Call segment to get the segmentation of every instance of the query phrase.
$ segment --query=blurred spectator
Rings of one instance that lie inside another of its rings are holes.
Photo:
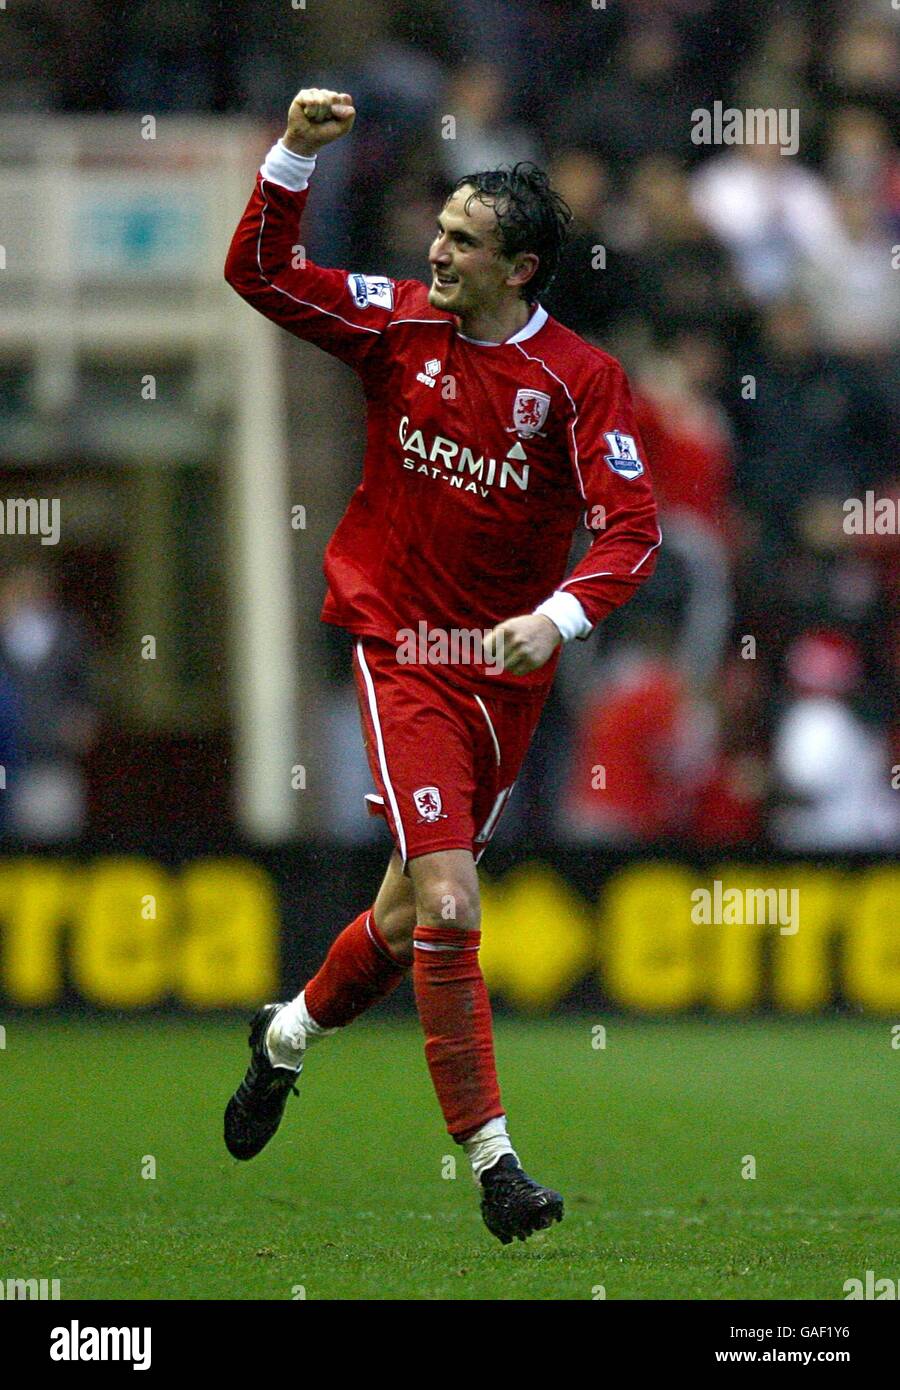
[[[775,303],[765,315],[759,360],[751,364],[754,395],[744,403],[740,421],[744,449],[738,479],[743,502],[760,523],[763,547],[772,561],[772,548],[788,544],[811,497],[835,498],[839,517],[841,499],[856,495],[884,475],[894,454],[887,412],[875,378],[861,366],[831,357],[819,344],[808,309],[797,299]]]
[[[837,235],[837,223],[827,187],[818,175],[798,163],[795,156],[781,154],[778,144],[761,142],[746,144],[731,153],[720,154],[701,165],[691,181],[694,209],[732,254],[740,283],[755,301],[764,304],[788,293],[793,288],[800,256],[825,251]]]
[[[213,109],[216,94],[214,45],[206,7],[197,0],[135,0],[119,17],[125,48],[125,56],[114,77],[115,96],[123,108],[133,111],[189,111],[199,106]]]
[[[892,264],[892,245],[887,223],[875,198],[866,191],[844,190],[835,199],[839,221],[834,238],[800,261],[798,286],[810,309],[815,329],[823,346],[835,352],[871,356],[887,353],[900,342],[900,277]]]
[[[667,549],[681,561],[684,606],[679,627],[677,659],[680,669],[699,682],[712,679],[721,660],[732,620],[731,555],[739,531],[731,503],[733,442],[729,422],[711,389],[721,364],[717,341],[698,334],[683,334],[667,352],[647,356],[634,377],[636,421],[651,466]]]
[[[665,513],[686,510],[723,540],[731,533],[730,512],[733,440],[729,421],[711,390],[721,364],[718,342],[697,332],[680,336],[667,351],[648,357],[635,377],[635,401],[639,431],[652,463],[655,492]]]
[[[470,58],[480,53],[501,54],[519,116],[535,123],[543,134],[558,122],[562,94],[567,94],[573,82],[588,81],[602,71],[613,50],[621,19],[579,0],[517,0],[512,9],[508,0],[460,0],[462,13],[483,15],[486,9],[493,11],[494,19],[490,32],[483,32],[482,47],[466,44],[465,52]],[[569,140],[560,130],[560,144]]]
[[[649,155],[667,152],[683,156],[690,148],[690,119],[695,97],[682,69],[682,48],[678,30],[668,17],[658,14],[646,16],[628,30],[601,77],[593,70],[567,94],[551,114],[550,133],[557,142],[564,140],[595,149],[621,173],[631,162]]]
[[[863,9],[852,15],[844,30],[838,33],[828,65],[832,93],[841,99],[880,110],[894,127],[900,114],[900,41],[894,15],[873,7],[867,12]]]
[[[0,669],[0,835],[7,833],[10,817],[10,806],[16,790],[21,760],[22,726],[22,706],[18,695],[7,674]]]
[[[877,113],[861,108],[847,106],[838,110],[830,126],[825,165],[828,176],[838,192],[874,199],[881,210],[893,235],[900,231],[900,157],[891,142],[889,130],[883,118]]]
[[[551,183],[572,210],[573,220],[556,277],[542,301],[549,312],[575,331],[587,337],[601,337],[618,319],[638,311],[636,262],[623,247],[620,226],[610,210],[608,169],[592,151],[573,148],[565,151],[552,163],[550,170]]]
[[[740,76],[737,84],[736,103],[741,109],[785,109],[798,108],[802,114],[804,140],[808,149],[821,117],[818,97],[810,80],[814,49],[810,18],[802,13],[801,8],[788,6],[771,14],[762,32],[759,47]]]
[[[627,845],[688,838],[694,795],[710,770],[717,740],[712,707],[691,691],[688,681],[661,645],[648,646],[622,643],[605,665],[603,678],[589,690],[576,717],[571,748],[571,762],[561,808],[562,832],[572,840]]]
[[[464,175],[523,160],[539,161],[542,157],[540,144],[531,130],[508,120],[508,95],[502,70],[492,62],[483,60],[463,64],[452,75],[443,99],[442,128],[438,145],[438,156],[447,181],[453,184]]]
[[[765,737],[765,696],[769,673],[761,658],[744,659],[742,655],[733,655],[723,666],[713,696],[718,710],[716,750],[696,791],[690,830],[690,841],[704,847],[732,846],[757,843],[764,833],[764,814],[768,780],[768,750]]]
[[[36,111],[54,104],[56,96],[52,73],[49,66],[41,62],[41,55],[47,51],[50,31],[46,15],[40,12],[40,7],[26,1],[3,15],[3,41],[0,45],[0,106],[7,111]]]
[[[413,279],[421,281],[428,279],[428,250],[436,230],[436,218],[442,202],[442,188],[417,178],[402,179],[395,185],[385,210],[384,231],[385,249],[379,261],[379,270],[395,279]]]
[[[660,337],[687,330],[707,329],[734,333],[743,331],[744,298],[737,286],[728,256],[707,228],[692,203],[690,184],[685,171],[672,156],[649,156],[638,165],[631,180],[623,234],[624,243],[637,263],[632,273],[634,305],[646,314]]]
[[[56,604],[47,573],[36,564],[24,564],[7,573],[0,586],[0,678],[11,687],[22,713],[21,747],[22,765],[12,783],[9,829],[28,840],[58,840],[77,836],[85,827],[86,808],[82,761],[94,740],[97,718],[89,690],[89,657],[84,637],[76,621]]]
[[[874,851],[900,847],[900,802],[890,786],[890,759],[885,739],[854,712],[849,701],[861,683],[862,663],[856,647],[839,633],[814,631],[802,635],[788,651],[787,671],[792,698],[776,729],[774,745],[774,772],[781,799],[772,817],[775,842],[791,850]]]

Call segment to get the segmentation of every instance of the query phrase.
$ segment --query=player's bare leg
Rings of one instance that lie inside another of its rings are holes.
[[[385,876],[374,904],[373,913],[381,935],[395,959],[408,967],[413,964],[413,935],[416,922],[416,899],[411,877],[404,873],[400,856],[395,850],[391,856]]]
[[[482,1190],[482,1215],[490,1231],[504,1243],[523,1238],[562,1219],[563,1203],[559,1194],[537,1184],[523,1172],[508,1136],[496,1072],[489,999],[478,961],[481,915],[476,865],[471,851],[458,849],[421,855],[410,862],[410,873],[415,891],[417,915],[414,937],[413,977],[417,1007],[425,1035],[426,1059],[449,1133],[465,1149]]]
[[[234,1158],[248,1159],[257,1155],[278,1129],[289,1094],[297,1094],[296,1085],[308,1046],[347,1024],[395,988],[410,967],[416,913],[414,891],[409,879],[403,875],[400,857],[394,851],[373,908],[361,913],[335,940],[321,968],[291,1002],[263,1006],[252,1019],[249,1040],[251,1058],[245,1077],[228,1103],[225,1114],[225,1143]]]

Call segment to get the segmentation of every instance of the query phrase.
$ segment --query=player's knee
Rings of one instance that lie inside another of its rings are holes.
[[[462,930],[477,930],[480,926],[480,903],[477,888],[473,890],[469,885],[453,877],[439,877],[417,886],[416,897],[419,923],[428,926],[455,928]]]
[[[381,911],[376,917],[376,923],[379,932],[394,958],[404,964],[411,964],[413,952],[413,934],[417,918],[417,914],[414,902],[393,905]]]

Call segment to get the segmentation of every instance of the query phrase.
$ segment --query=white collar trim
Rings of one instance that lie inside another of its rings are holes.
[[[500,343],[470,338],[458,331],[458,336],[464,340],[475,345],[492,347],[505,346],[525,341],[535,335],[545,324],[549,316],[548,312],[538,303],[534,312],[526,324],[514,335]]]

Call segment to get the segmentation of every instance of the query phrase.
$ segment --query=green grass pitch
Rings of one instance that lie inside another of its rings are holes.
[[[504,1249],[483,1228],[467,1164],[443,1132],[414,1022],[367,1019],[313,1050],[280,1132],[262,1155],[247,1165],[230,1160],[221,1142],[222,1107],[247,1063],[242,1021],[53,1021],[10,1018],[0,1059],[0,1278],[59,1278],[63,1298],[240,1299],[306,1299],[593,1299],[602,1285],[607,1299],[841,1299],[848,1277],[899,1276],[895,1133],[899,1051],[892,1050],[890,1023],[858,1021],[642,1022],[606,1017],[606,1049],[592,1047],[593,1020],[497,1023],[497,1051],[512,1135],[527,1169],[563,1192],[568,1210],[562,1226]],[[756,1178],[741,1177],[747,1155],[756,1159]],[[456,1180],[441,1175],[456,1154]]]

